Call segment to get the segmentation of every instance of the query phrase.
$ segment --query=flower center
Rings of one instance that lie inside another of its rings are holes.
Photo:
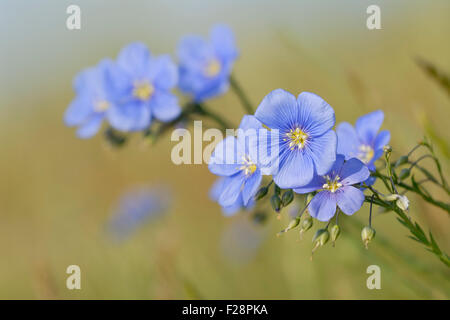
[[[256,164],[253,163],[248,156],[244,156],[243,159],[242,164],[243,164],[240,168],[240,170],[243,170],[246,176],[252,175],[256,170],[257,168]]]
[[[333,179],[332,180],[329,176],[325,176],[326,180],[327,180],[325,184],[321,187],[325,190],[332,191],[330,192],[335,193],[341,186],[342,188],[342,184],[338,182],[341,179],[339,178],[341,177],[337,176]]]
[[[287,138],[282,139],[285,141],[290,141],[289,144],[289,148],[292,150],[296,149],[294,148],[302,149],[307,141],[308,135],[299,128],[297,126],[296,130],[292,129],[287,133],[286,134]]]
[[[93,105],[94,109],[94,111],[100,113],[106,111],[110,106],[109,102],[105,100],[98,100],[100,101],[95,101]]]
[[[361,145],[359,148],[358,158],[363,162],[366,164],[370,162],[374,156],[374,151],[372,147],[368,145]]]
[[[221,70],[221,66],[220,62],[216,59],[211,59],[207,65],[204,71],[204,72],[207,77],[213,77],[217,75],[218,75]]]
[[[151,97],[154,92],[154,87],[149,82],[145,81],[143,82],[135,82],[133,92],[133,96],[143,101],[147,100]]]

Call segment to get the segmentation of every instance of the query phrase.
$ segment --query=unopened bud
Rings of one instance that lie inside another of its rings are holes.
[[[362,240],[366,249],[368,249],[368,245],[370,242],[375,236],[376,232],[373,228],[369,226],[365,226],[362,230],[361,235]]]
[[[328,242],[330,235],[327,229],[320,229],[318,230],[317,230],[312,240],[312,241],[314,245],[312,251],[311,259],[312,261],[312,256],[315,251],[320,247],[324,245]]]
[[[294,198],[294,194],[291,188],[283,193],[282,199],[282,203],[283,207],[287,206],[288,205],[292,202]]]
[[[300,219],[301,218],[297,217],[289,222],[288,226],[283,230],[277,233],[277,236],[280,236],[281,234],[293,229],[299,225]]]
[[[384,197],[387,201],[396,201],[396,205],[402,210],[404,211],[408,211],[409,207],[409,199],[404,195],[395,194],[391,194]]]
[[[263,187],[259,189],[256,194],[254,198],[256,199],[254,200],[259,200],[266,196],[268,192],[269,188],[265,187]]]
[[[279,186],[277,185],[275,185],[274,190],[276,195],[280,196],[281,190]]]
[[[391,153],[392,151],[392,147],[390,145],[386,145],[383,147],[383,151],[386,153]]]
[[[410,169],[406,168],[405,168],[403,169],[402,169],[399,175],[400,180],[404,180],[405,179],[410,175]]]
[[[406,156],[402,156],[396,161],[395,166],[396,167],[398,167],[404,164],[408,163],[408,156],[404,155]]]
[[[281,207],[281,200],[278,195],[276,195],[276,194],[272,196],[270,200],[273,210],[274,210],[278,213],[280,211]]]
[[[310,203],[314,196],[314,194],[313,193],[309,193],[307,196],[306,200],[308,205],[309,202]]]
[[[340,227],[336,224],[334,225],[333,225],[330,231],[331,237],[331,239],[333,247],[335,246],[335,242],[339,236],[340,234]]]
[[[313,220],[311,216],[309,216],[302,220],[300,227],[300,239],[302,239],[302,235],[307,231],[313,226]]]

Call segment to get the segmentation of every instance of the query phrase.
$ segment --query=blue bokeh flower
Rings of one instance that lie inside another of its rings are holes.
[[[242,120],[239,129],[237,137],[231,136],[226,138],[218,143],[211,157],[209,165],[209,170],[213,173],[222,177],[214,185],[210,194],[211,198],[217,201],[223,208],[225,215],[231,215],[241,208],[251,206],[255,195],[261,182],[264,169],[258,161],[257,146],[253,141],[257,141],[257,136],[260,130],[264,130],[261,124],[254,116],[246,115]]]
[[[168,209],[170,204],[171,192],[166,186],[159,186],[158,188],[152,187],[142,187],[134,188],[124,193],[119,199],[108,222],[108,231],[118,240],[124,240],[137,230],[139,226],[161,217]]]
[[[389,143],[390,137],[390,133],[387,129],[378,133],[384,118],[384,114],[382,110],[378,110],[358,118],[354,128],[349,122],[343,122],[338,125],[336,129],[338,140],[337,152],[344,155],[346,159],[357,158],[367,165],[371,171],[375,171],[375,167],[374,162],[383,155],[383,147]]]
[[[255,113],[255,117],[272,130],[277,129],[279,134],[278,139],[262,139],[261,143],[269,142],[266,148],[273,150],[278,149],[278,154],[268,151],[277,162],[278,171],[274,173],[274,181],[280,188],[292,188],[306,185],[312,180],[315,172],[321,176],[329,171],[336,158],[336,135],[332,128],[335,123],[335,114],[331,106],[320,97],[312,93],[304,92],[299,95],[297,99],[290,93],[281,89],[277,89],[268,94],[263,100]]]
[[[109,74],[114,67],[114,62],[109,59],[103,59],[97,66],[86,69],[79,73],[75,78],[73,86],[76,93],[76,97],[71,103],[65,113],[64,118],[65,123],[69,126],[78,126],[77,135],[81,138],[89,138],[96,134],[100,128],[105,117],[112,109],[119,108],[116,104],[112,85],[109,78]]]
[[[178,74],[176,66],[168,55],[164,55],[156,57],[152,57],[150,52],[144,44],[140,43],[132,43],[121,50],[117,59],[117,68],[114,69],[111,75],[111,80],[113,84],[116,100],[120,104],[120,108],[114,108],[108,114],[108,119],[111,125],[115,128],[122,131],[133,131],[145,129],[149,127],[153,118],[163,122],[171,121],[179,115],[181,111],[177,98],[170,90],[176,86],[178,79]]]
[[[326,175],[316,175],[310,183],[303,187],[294,189],[295,193],[305,194],[315,191],[319,191],[313,198],[307,207],[311,216],[321,221],[328,221],[335,215],[336,209],[336,204],[346,215],[351,215],[360,209],[364,201],[364,195],[362,191],[352,185],[361,183],[369,177],[370,173],[367,167],[359,160],[355,158],[344,161],[345,157],[338,154],[336,160],[331,169]]]
[[[217,25],[211,29],[209,41],[195,35],[185,36],[180,42],[177,52],[179,63],[179,73],[180,77],[179,86],[180,90],[185,93],[191,95],[193,99],[197,102],[220,95],[227,91],[229,86],[229,78],[233,64],[238,55],[238,52],[235,46],[235,40],[232,32],[226,25]]]

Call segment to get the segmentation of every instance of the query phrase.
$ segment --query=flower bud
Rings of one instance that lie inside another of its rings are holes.
[[[288,205],[292,202],[294,198],[294,194],[291,188],[283,193],[282,199],[282,203],[283,207],[287,206]]]
[[[404,180],[405,179],[410,175],[410,169],[406,168],[405,168],[403,169],[402,169],[399,175],[400,180]]]
[[[303,234],[310,229],[313,225],[313,220],[311,216],[307,216],[301,223],[300,228],[300,239],[302,239]]]
[[[318,248],[324,245],[328,242],[330,235],[327,229],[321,229],[317,230],[312,240],[312,241],[314,245],[312,251],[311,259],[312,261],[312,256],[313,254],[317,249]]]
[[[254,198],[255,200],[259,200],[266,196],[268,192],[269,188],[265,187],[263,187],[259,189],[256,194]]]
[[[361,235],[362,240],[366,248],[367,249],[368,249],[368,245],[370,242],[375,236],[376,232],[373,228],[369,226],[365,226],[362,230]]]
[[[280,196],[281,190],[279,186],[275,184],[274,189],[276,195]]]
[[[331,237],[331,239],[333,247],[335,246],[335,242],[339,236],[340,234],[340,227],[336,224],[334,225],[333,225],[330,231]]]
[[[276,195],[276,194],[272,196],[270,200],[273,210],[274,210],[278,213],[280,211],[281,207],[281,200],[278,195]]]
[[[390,145],[386,145],[383,147],[383,151],[386,153],[391,153],[392,151],[392,147]]]
[[[401,156],[397,161],[396,160],[395,167],[398,167],[402,165],[407,163],[408,161],[408,156],[404,155],[406,156]]]
[[[404,211],[408,211],[409,205],[409,200],[406,196],[402,195],[399,195],[398,200],[397,198],[396,204],[400,209]]]
[[[299,225],[300,219],[301,218],[297,217],[296,218],[291,220],[288,225],[285,229],[277,233],[277,236],[280,236],[281,234],[293,229]]]
[[[310,203],[314,196],[314,194],[313,193],[309,193],[307,196],[306,201],[307,204]]]

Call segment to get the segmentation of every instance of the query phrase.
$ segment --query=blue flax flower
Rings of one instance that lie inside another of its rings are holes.
[[[257,136],[260,130],[263,130],[261,123],[252,116],[247,115],[242,119],[239,129],[237,137],[231,136],[226,138],[218,143],[211,157],[209,165],[209,170],[213,173],[222,177],[213,185],[210,196],[222,206],[225,214],[230,215],[234,213],[242,207],[250,207],[253,203],[253,198],[258,189],[262,179],[262,175],[265,170],[258,162],[257,149],[257,144],[252,142],[257,140]]]
[[[81,138],[89,138],[96,134],[100,128],[104,118],[114,109],[119,108],[115,101],[112,85],[108,76],[114,67],[114,61],[107,59],[100,62],[97,66],[86,69],[79,73],[75,78],[73,86],[76,93],[76,97],[71,103],[65,113],[64,119],[67,126],[78,126],[77,135]]]
[[[149,127],[153,118],[163,122],[171,121],[179,115],[181,110],[179,106],[177,97],[170,90],[176,86],[178,79],[178,74],[176,66],[171,60],[168,55],[153,57],[145,45],[141,43],[132,43],[121,50],[117,59],[117,67],[111,75],[116,101],[120,104],[120,108],[114,108],[108,115],[108,119],[111,125],[115,128],[122,131],[133,131],[145,129]]]
[[[109,230],[115,237],[118,240],[123,240],[131,235],[140,225],[160,217],[167,211],[170,204],[170,191],[168,188],[159,186],[158,188],[144,187],[135,188],[124,193],[120,198],[115,208],[108,224]]]
[[[378,110],[360,117],[356,122],[355,129],[350,123],[344,122],[339,124],[336,129],[338,140],[337,152],[344,155],[346,159],[357,158],[367,165],[371,171],[375,171],[375,167],[374,162],[383,155],[383,147],[389,143],[390,137],[390,132],[385,130],[378,133],[384,118],[384,111]]]
[[[331,169],[326,175],[320,176],[315,176],[313,180],[307,185],[303,187],[293,189],[297,193],[303,194],[315,191],[319,191],[313,198],[309,204],[308,209],[312,217],[322,221],[328,221],[335,215],[336,209],[336,204],[346,215],[351,215],[360,209],[364,201],[364,196],[363,192],[352,185],[361,183],[369,177],[370,173],[367,167],[359,160],[355,158],[350,159],[344,162],[344,156],[338,154],[336,160]]]
[[[229,78],[233,64],[238,55],[236,47],[233,32],[226,26],[222,25],[218,25],[212,28],[209,41],[198,36],[192,35],[184,37],[180,42],[177,51],[179,62],[179,74],[180,76],[179,87],[181,91],[192,96],[195,101],[200,102],[206,99],[220,95],[227,91],[229,86]]]
[[[278,133],[277,139],[262,139],[261,143],[267,143],[267,154],[271,155],[272,160],[277,161],[277,169],[274,173],[274,181],[280,188],[292,188],[306,185],[312,180],[315,172],[320,175],[327,173],[334,162],[336,157],[336,135],[332,128],[335,123],[335,114],[331,106],[320,97],[312,93],[304,92],[297,97],[284,90],[278,89],[268,94],[263,100],[255,113],[255,117],[272,130],[276,129]]]

